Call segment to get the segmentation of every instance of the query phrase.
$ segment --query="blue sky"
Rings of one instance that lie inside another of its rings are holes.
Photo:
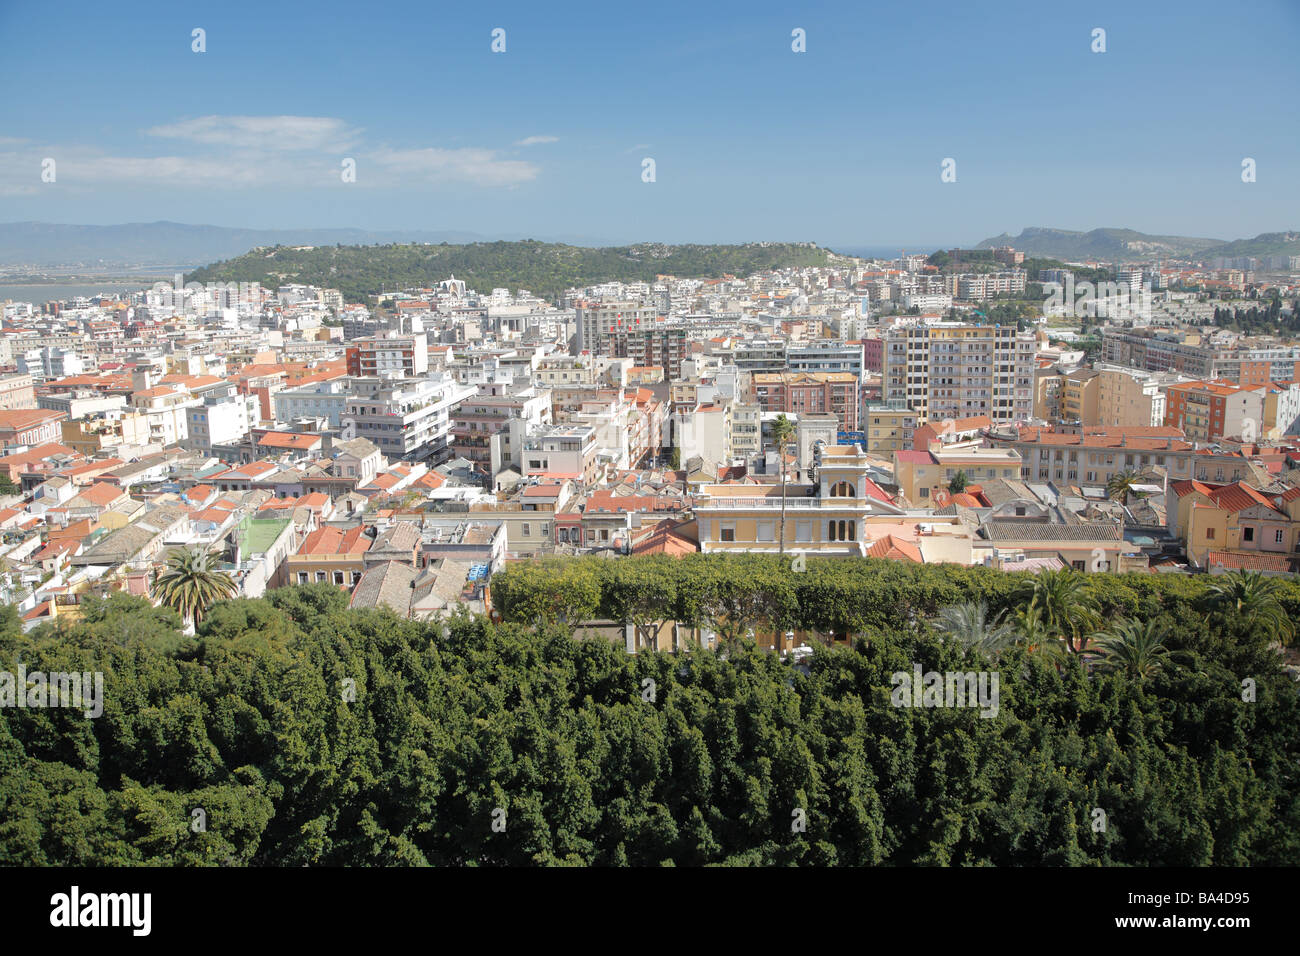
[[[1233,238],[1300,226],[1300,162],[1295,103],[1300,87],[1300,0],[1031,3],[505,3],[404,2],[37,4],[0,0],[0,37],[7,59],[0,81],[0,220],[100,223],[166,220],[259,228],[356,227],[667,241],[811,240],[834,247],[968,243],[1033,224],[1078,229],[1120,225],[1148,232]],[[1257,182],[1241,182],[1242,158],[1257,160]],[[56,182],[40,182],[41,160],[56,159]],[[955,158],[957,182],[940,182],[940,163]],[[791,30],[805,29],[807,53],[791,52]],[[506,53],[491,52],[491,30],[506,30]],[[1090,51],[1095,27],[1106,29],[1106,53]],[[194,27],[206,30],[206,53],[191,52]],[[340,180],[344,158],[356,160],[356,183]],[[641,182],[644,157],[655,159],[656,182]]]

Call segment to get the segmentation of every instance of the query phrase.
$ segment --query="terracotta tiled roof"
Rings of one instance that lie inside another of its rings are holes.
[[[326,525],[309,534],[297,553],[303,555],[355,554],[367,551],[373,541],[365,535],[364,525],[357,525],[346,529],[342,529]]]
[[[1292,561],[1287,555],[1255,552],[1210,551],[1205,558],[1207,567],[1216,566],[1232,569],[1264,571],[1286,573],[1292,569]]]
[[[908,561],[915,563],[923,563],[923,558],[919,548],[915,543],[898,538],[891,534],[887,534],[872,544],[866,552],[869,557]]]

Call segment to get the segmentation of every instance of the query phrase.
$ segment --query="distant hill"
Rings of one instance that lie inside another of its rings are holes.
[[[1292,256],[1300,255],[1300,232],[1294,231],[1265,233],[1250,239],[1241,239],[1205,249],[1201,254],[1205,258],[1284,255]]]
[[[739,245],[669,245],[650,243],[616,247],[590,248],[528,240],[524,241],[432,245],[328,246],[306,249],[283,246],[255,249],[238,257],[197,270],[188,277],[194,281],[257,282],[269,288],[291,281],[339,289],[349,301],[363,301],[366,296],[402,288],[429,286],[452,275],[481,292],[498,287],[527,290],[547,298],[555,298],[567,288],[607,281],[652,281],[659,274],[693,277],[747,274],[773,268],[827,265],[831,254],[811,243],[754,243]]]
[[[1127,229],[1103,228],[1082,232],[1040,227],[1028,227],[1016,237],[1006,233],[980,242],[976,248],[1010,246],[1031,256],[1077,261],[1143,260],[1147,259],[1200,257],[1210,248],[1223,246],[1225,241],[1217,239],[1150,235]]]
[[[525,238],[521,236],[491,237],[464,231],[370,231],[350,228],[261,230],[163,222],[110,225],[80,225],[31,222],[0,223],[0,266],[27,265],[70,269],[143,268],[169,266],[191,267],[237,256],[254,247],[284,245],[324,245],[345,244],[474,242],[492,238]],[[551,237],[581,245],[589,243],[584,237]]]

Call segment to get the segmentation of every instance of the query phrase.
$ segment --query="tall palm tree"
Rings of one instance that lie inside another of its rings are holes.
[[[1104,670],[1122,672],[1138,679],[1145,679],[1159,672],[1170,654],[1169,648],[1165,645],[1166,631],[1155,619],[1144,621],[1121,619],[1113,624],[1111,628],[1098,636],[1097,645],[1101,655],[1101,666]]]
[[[996,654],[1014,642],[1017,636],[1016,629],[1002,620],[1001,615],[990,616],[987,604],[982,601],[960,603],[940,609],[933,626],[940,634],[957,642],[968,648],[987,654]]]
[[[1038,655],[1051,661],[1059,663],[1066,653],[1064,645],[1059,637],[1051,633],[1044,622],[1043,615],[1036,596],[1030,598],[1029,602],[1012,616],[1012,626],[1015,632],[1017,643],[1024,643],[1029,653]]]
[[[1136,485],[1140,484],[1144,476],[1138,470],[1125,470],[1112,475],[1106,485],[1107,496],[1111,499],[1122,503],[1126,501],[1128,495]]]
[[[1266,577],[1262,572],[1241,569],[1212,577],[1209,590],[1212,603],[1217,609],[1240,616],[1251,630],[1263,628],[1284,640],[1293,636],[1293,626],[1280,602],[1282,583],[1278,579]]]
[[[781,479],[781,505],[780,522],[779,553],[784,554],[786,518],[786,492],[787,478],[786,455],[787,447],[795,432],[795,425],[782,412],[773,423],[772,431],[773,439],[777,447]]]
[[[168,556],[166,568],[154,577],[154,591],[161,603],[178,611],[182,618],[197,627],[202,618],[216,601],[234,596],[238,589],[236,582],[227,574],[214,568],[214,554],[206,549],[174,549]]]
[[[1085,575],[1068,568],[1038,572],[1023,588],[1022,595],[1028,602],[1036,603],[1042,624],[1048,634],[1063,640],[1068,650],[1074,653],[1082,653],[1090,635],[1098,629],[1099,619],[1095,603],[1089,593]]]

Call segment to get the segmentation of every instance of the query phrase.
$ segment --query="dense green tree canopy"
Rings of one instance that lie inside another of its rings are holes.
[[[493,582],[504,623],[462,615],[445,622],[411,622],[385,612],[348,610],[346,594],[324,583],[276,590],[263,599],[217,602],[189,638],[176,612],[124,595],[86,602],[82,621],[46,624],[27,634],[0,626],[3,668],[105,672],[105,712],[95,720],[69,709],[0,709],[0,862],[11,864],[411,865],[594,864],[1271,864],[1300,859],[1300,705],[1268,633],[1196,579],[1089,574],[1090,602],[1105,616],[1161,623],[1161,666],[1089,667],[1084,654],[1052,659],[1001,643],[995,657],[948,638],[928,622],[942,607],[975,600],[990,622],[1023,605],[1021,577],[977,569],[809,559],[802,574],[771,558],[687,559],[577,561],[514,565]],[[705,650],[627,653],[602,639],[575,640],[570,624],[591,613],[689,620],[749,615],[751,621],[840,627],[859,636],[853,647],[820,648],[804,667],[759,652],[740,634],[721,655]],[[1001,702],[994,718],[970,708],[892,706],[892,676],[919,667],[936,672],[996,670]],[[1288,581],[1277,600],[1294,614],[1297,587]],[[660,579],[643,597],[633,594],[652,568]],[[1105,831],[1093,827],[1097,807],[1105,812]]]
[[[737,245],[668,245],[649,243],[623,247],[593,248],[530,241],[465,244],[398,244],[367,246],[278,247],[252,250],[245,255],[194,271],[192,281],[255,282],[271,289],[289,281],[339,289],[348,301],[361,301],[384,291],[429,287],[453,275],[485,294],[495,287],[522,288],[545,297],[556,298],[568,288],[607,281],[653,281],[661,273],[685,277],[745,276],[779,267],[828,266],[828,251],[805,243],[753,243]]]

